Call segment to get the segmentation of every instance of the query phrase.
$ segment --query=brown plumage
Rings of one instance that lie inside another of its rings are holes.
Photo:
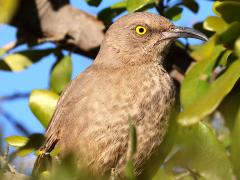
[[[130,115],[137,132],[137,151],[134,157],[134,167],[137,178],[141,179],[147,171],[146,164],[156,161],[157,154],[168,125],[168,119],[175,99],[174,86],[172,80],[162,65],[165,60],[165,56],[173,40],[178,37],[193,37],[201,39],[205,38],[202,34],[189,29],[176,27],[163,17],[148,13],[134,13],[121,18],[112,25],[108,30],[101,46],[100,51],[93,64],[72,81],[60,98],[54,115],[46,132],[46,141],[41,149],[45,152],[49,152],[55,147],[60,147],[60,157],[70,152],[74,152],[77,158],[76,163],[79,168],[86,167],[94,175],[99,176],[109,176],[111,169],[115,169],[116,179],[124,179],[124,170],[128,155],[130,145],[129,136],[129,125],[128,121]],[[38,158],[35,168],[45,159],[44,154]]]

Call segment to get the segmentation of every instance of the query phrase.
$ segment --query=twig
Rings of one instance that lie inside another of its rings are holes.
[[[174,69],[170,72],[170,76],[178,82],[181,83],[184,79],[184,75],[180,73],[180,72],[175,69]]]
[[[4,155],[3,157],[5,162],[8,162],[9,148],[9,144],[7,142],[6,145]]]
[[[15,100],[21,98],[28,98],[30,94],[31,93],[16,93],[14,94],[0,97],[0,103],[11,100]]]
[[[218,66],[213,70],[212,75],[213,76],[211,76],[209,81],[210,83],[217,79],[217,77],[227,68],[225,67]]]
[[[22,43],[22,40],[20,39],[15,40],[17,41],[13,41],[8,43],[1,48],[3,49],[7,52],[11,51],[13,49]]]
[[[112,167],[111,172],[110,180],[115,180],[116,175],[115,168],[113,168]]]
[[[30,135],[27,129],[14,118],[8,113],[2,109],[0,109],[0,115],[1,115],[11,124],[17,129],[23,133],[24,135],[28,136]]]

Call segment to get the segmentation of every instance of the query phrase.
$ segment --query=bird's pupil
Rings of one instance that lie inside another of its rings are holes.
[[[141,27],[139,30],[140,33],[143,33],[144,31],[143,27],[142,29]]]

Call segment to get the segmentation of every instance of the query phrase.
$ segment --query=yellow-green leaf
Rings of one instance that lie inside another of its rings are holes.
[[[191,54],[191,56],[195,59],[193,60],[200,61],[213,57],[212,56],[215,52],[216,49],[215,44],[216,40],[216,36],[215,35],[213,36],[209,39],[209,41],[204,44],[200,46],[197,46]]]
[[[164,14],[165,17],[174,21],[176,21],[180,19],[182,15],[183,8],[176,6],[172,6],[174,7],[169,8]]]
[[[195,13],[197,13],[199,9],[199,7],[198,3],[194,0],[183,0],[182,2],[184,6],[188,8],[190,10]]]
[[[65,56],[55,64],[52,70],[50,78],[50,89],[59,94],[65,89],[66,85],[70,82],[72,74],[72,64],[71,57],[69,56]]]
[[[95,6],[95,7],[99,6],[102,0],[84,0],[89,4],[87,5]]]
[[[14,14],[17,8],[19,1],[20,0],[0,0],[0,24],[7,23],[10,21]]]
[[[163,168],[159,168],[159,169],[152,179],[153,180],[175,180],[175,177],[172,175],[167,174],[164,170]]]
[[[236,21],[240,22],[240,15],[239,11],[240,7],[240,2],[238,1],[226,1],[219,3],[215,4],[215,9],[221,16],[226,22],[230,23],[234,21]]]
[[[43,180],[47,180],[51,179],[51,175],[50,171],[44,171],[40,174],[40,178],[38,179]]]
[[[217,35],[217,43],[221,43],[225,45],[227,47],[232,48],[234,47],[234,43],[240,35],[240,22],[235,22],[231,24],[226,30],[221,33]]]
[[[33,152],[34,151],[39,149],[43,142],[44,142],[45,138],[43,134],[34,134],[30,135],[28,139],[29,139],[27,143],[23,146],[18,149],[14,154],[18,155],[19,156],[25,156]]]
[[[216,10],[216,6],[217,7],[223,2],[217,1],[216,1],[213,3],[212,10],[217,16],[221,16],[221,14]]]
[[[30,96],[29,103],[30,108],[33,113],[38,119],[44,127],[48,127],[47,126],[52,116],[58,101],[59,97],[57,94],[51,91],[45,90],[33,90]]]
[[[195,64],[187,73],[181,87],[180,94],[181,103],[183,107],[184,110],[188,108],[192,108],[191,106],[201,97],[207,92],[210,86],[208,82],[208,81],[210,77],[214,66],[216,62],[219,55],[223,49],[223,47],[219,45],[218,46],[214,46],[212,53],[210,57],[200,61]]]
[[[49,55],[53,50],[54,49],[45,49],[43,50],[34,50],[22,51],[11,54],[7,56],[2,60],[0,60],[0,69],[10,71],[21,71],[28,67],[34,63],[38,61],[45,56]]]
[[[125,11],[126,9],[126,1],[124,0],[125,1],[121,1],[114,4],[109,7],[102,10],[98,13],[98,19],[99,19],[104,22],[105,25],[108,26],[111,24],[112,24],[113,19],[118,15]]]
[[[235,51],[239,58],[240,58],[240,37],[236,40],[235,45]]]
[[[0,57],[6,53],[6,50],[2,48],[0,48]]]
[[[204,21],[203,26],[206,30],[218,32],[222,32],[227,29],[228,25],[222,18],[215,16],[208,16],[210,17],[206,17],[208,18]]]
[[[178,150],[176,152],[165,164],[168,173],[174,171],[175,168],[178,167],[184,168],[187,172],[189,170],[196,173],[200,178],[212,180],[219,179],[232,179],[233,174],[232,171],[232,167],[229,158],[228,158],[224,148],[217,138],[213,132],[208,126],[203,123],[199,122],[191,127],[179,127],[179,128],[175,135],[175,139],[176,143],[175,146]]]
[[[232,167],[234,167],[234,171],[237,177],[238,180],[240,177],[240,163],[239,159],[240,155],[240,137],[239,139],[240,131],[240,110],[239,108],[238,113],[236,117],[234,127],[232,132],[232,136],[231,151],[231,160],[234,166]]]
[[[126,1],[124,0],[119,2],[118,2],[112,5],[111,6],[112,9],[123,8],[127,7],[126,6]]]
[[[27,143],[29,139],[27,137],[19,136],[10,136],[6,138],[5,137],[5,141],[10,145],[16,147],[21,147],[25,145],[27,144],[25,143]]]
[[[130,147],[130,151],[129,158],[126,164],[125,173],[126,176],[128,180],[134,180],[135,178],[133,162],[133,158],[135,153],[137,149],[137,134],[136,129],[132,121],[131,117],[129,117],[129,134],[131,146]]]
[[[133,12],[138,10],[149,4],[154,2],[156,0],[136,0],[138,1],[134,0],[127,0],[127,9],[129,12]]]
[[[234,127],[235,120],[237,119],[237,115],[240,108],[240,100],[239,102],[240,97],[240,93],[239,92],[237,93],[231,93],[227,96],[224,99],[221,103],[218,109],[224,119],[225,124],[231,132],[233,132],[232,131]]]
[[[51,158],[52,157],[56,157],[60,152],[62,150],[58,147],[55,147],[50,153]]]
[[[237,60],[231,64],[224,74],[223,74],[212,83],[207,91],[201,96],[195,100],[195,102],[191,104],[191,107],[184,109],[180,114],[178,118],[178,121],[183,125],[192,125],[196,123],[206,116],[213,112],[220,103],[224,97],[228,94],[239,78],[240,76],[240,60]]]

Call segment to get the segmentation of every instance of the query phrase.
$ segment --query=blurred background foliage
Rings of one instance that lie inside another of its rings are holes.
[[[179,63],[173,62],[170,66],[169,71],[175,80],[179,89],[180,109],[171,120],[168,132],[162,146],[162,162],[157,173],[153,179],[182,179],[186,180],[195,179],[217,180],[240,179],[240,137],[240,93],[239,89],[240,65],[240,0],[233,0],[213,1],[212,11],[216,15],[207,17],[203,22],[196,23],[193,27],[209,36],[209,41],[199,45],[192,45],[184,41],[177,41],[174,47],[181,53],[181,57],[176,53],[177,58],[182,58]],[[43,58],[51,54],[56,58],[49,77],[49,89],[34,89],[29,96],[29,106],[32,112],[46,129],[54,110],[59,96],[71,79],[72,73],[72,62],[71,55],[75,50],[77,45],[73,43],[73,49],[65,46],[66,36],[58,42],[58,37],[50,38],[42,34],[35,37],[26,36],[27,32],[24,26],[14,22],[22,6],[23,1],[10,0],[6,1],[0,0],[0,23],[5,24],[10,23],[18,28],[17,41],[0,49],[0,70],[12,72],[23,71]],[[194,13],[201,11],[198,0],[123,0],[99,11],[97,18],[103,23],[106,28],[120,15],[137,11],[146,11],[153,8],[161,15],[175,21],[180,20],[185,7]],[[0,147],[0,173],[5,178],[17,176],[17,178],[31,178],[22,174],[18,174],[9,162],[13,162],[17,156],[25,156],[33,152],[37,155],[42,154],[38,150],[44,139],[43,134],[30,134],[24,133],[28,136],[11,136],[6,138]],[[40,179],[72,179],[76,176],[83,180],[88,177],[82,172],[77,172],[72,163],[71,157],[67,157],[65,166],[61,165],[48,172],[41,174]],[[38,48],[39,45],[49,41],[56,43],[55,47],[46,49]],[[102,0],[85,0],[89,6],[99,6]],[[23,44],[27,45],[26,50],[20,51],[13,50]],[[127,166],[129,179],[135,179],[131,171],[131,166]],[[87,51],[82,54],[92,58],[97,53],[89,55]],[[8,145],[14,147],[14,151],[8,152]],[[50,155],[56,156],[58,149]],[[81,46],[77,52],[81,55]],[[133,141],[135,135],[131,132]],[[39,4],[41,0],[35,0]],[[70,51],[66,55],[66,49]],[[42,0],[42,4],[47,1]]]

